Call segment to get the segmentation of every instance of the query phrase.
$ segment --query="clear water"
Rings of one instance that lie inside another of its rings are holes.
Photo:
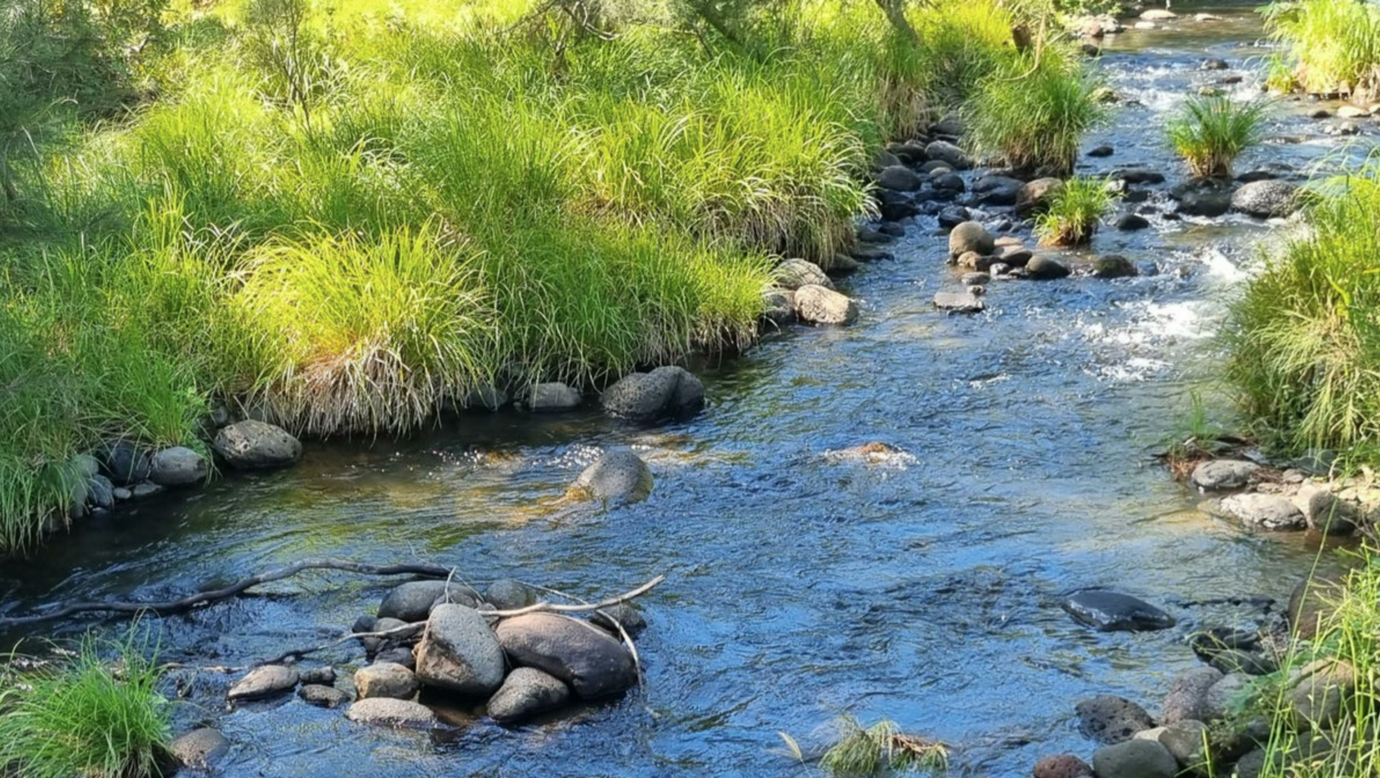
[[[339,555],[383,563],[413,559],[455,566],[470,580],[513,577],[591,596],[625,590],[659,573],[669,580],[641,602],[651,627],[638,644],[646,665],[645,689],[537,727],[508,732],[475,717],[447,735],[369,730],[293,699],[223,712],[224,676],[200,674],[179,725],[215,720],[234,743],[224,776],[792,776],[808,770],[775,753],[780,729],[812,747],[839,712],[896,719],[905,729],[954,744],[956,769],[977,775],[1024,775],[1042,754],[1092,750],[1070,722],[1074,702],[1092,693],[1120,693],[1156,709],[1169,676],[1197,662],[1182,640],[1199,623],[1251,623],[1259,609],[1194,602],[1245,595],[1283,598],[1317,553],[1307,537],[1254,536],[1192,509],[1196,500],[1149,456],[1185,419],[1195,389],[1217,405],[1215,332],[1223,307],[1269,232],[1243,219],[1168,223],[1155,217],[1155,229],[1128,236],[1105,230],[1094,248],[1160,264],[1161,275],[1117,281],[993,282],[982,316],[948,316],[931,309],[933,292],[958,282],[932,220],[912,225],[894,260],[868,265],[844,284],[863,303],[862,319],[848,329],[791,329],[739,358],[703,366],[711,406],[694,420],[651,429],[611,421],[594,412],[548,419],[509,414],[467,417],[410,442],[312,445],[302,465],[285,473],[227,478],[205,491],[149,505],[55,542],[40,558],[0,568],[0,613],[19,613],[54,600],[170,597],[305,556]],[[1118,147],[1084,172],[1143,163],[1182,179],[1159,130],[1184,93],[1224,74],[1197,71],[1199,59],[1216,55],[1251,73],[1259,21],[1240,6],[1225,21],[1122,35],[1101,65],[1119,92],[1140,100],[1087,142]],[[269,587],[263,594],[158,622],[167,659],[232,666],[332,638],[378,601],[383,585],[324,573]],[[599,514],[542,511],[605,444],[631,444],[650,461],[658,485],[648,502]],[[1181,620],[1172,631],[1099,635],[1076,625],[1058,608],[1064,594],[1089,586],[1115,587],[1162,605]],[[1309,139],[1252,151],[1240,169],[1281,160],[1301,169],[1334,150],[1298,105],[1284,104],[1275,131]],[[872,441],[898,446],[914,460],[868,466],[825,454]],[[361,658],[346,649],[332,657],[341,667]]]

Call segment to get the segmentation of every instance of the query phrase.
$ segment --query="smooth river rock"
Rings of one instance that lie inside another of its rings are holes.
[[[362,699],[379,697],[401,699],[409,699],[418,692],[419,682],[413,672],[403,665],[390,662],[375,662],[356,671],[353,680],[358,697]]]
[[[608,504],[628,504],[642,501],[650,495],[654,485],[653,477],[645,462],[627,447],[615,447],[607,450],[592,464],[581,473],[572,486],[572,491],[585,498]]]
[[[535,591],[522,582],[512,579],[496,579],[485,590],[483,599],[499,610],[508,610],[521,608],[533,604],[537,599]]]
[[[1231,207],[1237,211],[1260,218],[1281,218],[1289,215],[1298,209],[1297,187],[1289,182],[1278,180],[1264,180],[1244,184],[1232,194]]]
[[[974,221],[966,221],[955,226],[949,234],[949,250],[951,258],[956,258],[968,252],[973,252],[982,256],[987,256],[993,254],[995,250],[995,242],[993,237],[990,233],[981,223]]]
[[[1304,530],[1308,525],[1305,516],[1291,500],[1280,495],[1259,493],[1244,493],[1229,496],[1221,500],[1221,508],[1223,512],[1249,526],[1272,531]]]
[[[1093,775],[1091,766],[1075,755],[1068,753],[1044,757],[1037,761],[1033,769],[1033,778],[1086,778]]]
[[[1063,608],[1077,621],[1100,631],[1143,631],[1164,629],[1173,626],[1176,622],[1170,615],[1141,599],[1117,592],[1102,590],[1087,590],[1073,595],[1063,603]]]
[[[1291,594],[1286,615],[1289,621],[1292,633],[1297,637],[1308,640],[1329,629],[1336,619],[1337,603],[1344,591],[1344,576],[1327,570],[1297,584]]]
[[[1167,725],[1187,720],[1210,721],[1215,713],[1209,691],[1225,676],[1219,670],[1205,666],[1198,666],[1185,671],[1176,677],[1172,683],[1164,701],[1161,719]]]
[[[1190,481],[1199,488],[1206,491],[1215,491],[1239,488],[1246,485],[1259,468],[1255,463],[1243,460],[1220,459],[1204,462],[1195,467],[1190,477]]]
[[[972,164],[970,159],[962,149],[950,142],[940,140],[929,143],[925,148],[926,155],[930,161],[941,161],[954,170],[963,170],[969,168]]]
[[[1064,278],[1070,275],[1070,269],[1060,262],[1052,258],[1044,256],[1033,256],[1025,265],[1026,272],[1031,279],[1040,280],[1054,280]]]
[[[302,453],[302,445],[297,439],[280,427],[261,421],[246,419],[223,427],[217,433],[212,444],[213,451],[229,465],[239,469],[267,469],[291,465],[299,459]]]
[[[899,191],[912,191],[919,190],[923,184],[919,175],[906,166],[898,164],[887,166],[877,174],[877,184],[884,188]]]
[[[351,701],[349,695],[335,687],[323,684],[309,684],[301,687],[298,691],[298,696],[306,703],[314,706],[331,709],[339,707]]]
[[[299,676],[296,669],[280,665],[265,665],[252,670],[230,688],[226,696],[231,700],[252,700],[265,698],[292,690],[298,684]]]
[[[1154,722],[1143,708],[1130,700],[1110,695],[1103,695],[1080,701],[1075,707],[1080,733],[1101,744],[1113,744],[1129,740],[1137,733],[1155,726]]]
[[[560,708],[569,700],[570,690],[562,681],[536,668],[520,667],[513,670],[504,681],[501,687],[488,702],[487,711],[494,720],[503,724],[515,724],[540,714]]]
[[[153,483],[166,487],[190,486],[205,482],[209,475],[209,463],[202,455],[186,447],[177,446],[160,450],[152,457],[149,478]]]
[[[833,282],[819,266],[804,259],[794,258],[784,260],[772,271],[776,286],[782,289],[794,291],[804,286],[816,285],[831,289],[835,288]]]
[[[960,313],[975,313],[983,311],[985,307],[984,301],[971,291],[965,290],[950,292],[937,292],[934,297],[934,306],[938,309]]]
[[[1047,207],[1052,197],[1063,189],[1065,183],[1057,178],[1047,177],[1034,180],[1022,185],[1015,202],[1016,213],[1023,217],[1039,212]]]
[[[1179,771],[1178,762],[1167,748],[1157,741],[1140,739],[1134,739],[1103,747],[1093,753],[1092,765],[1097,778],[1175,778]]]
[[[583,401],[581,393],[575,388],[560,382],[547,382],[537,384],[531,387],[526,398],[526,405],[531,411],[541,413],[551,413],[568,411],[579,407]]]
[[[127,486],[141,482],[149,478],[150,464],[148,454],[128,440],[117,440],[106,444],[96,452],[101,471],[116,486]]]
[[[378,697],[361,700],[352,704],[345,715],[352,721],[379,726],[429,728],[438,725],[438,720],[434,712],[429,708],[416,702],[389,698]]]
[[[549,613],[532,613],[501,621],[495,631],[504,650],[514,665],[537,668],[568,684],[580,698],[593,699],[619,694],[637,683],[637,672],[631,656],[622,643],[591,624],[576,619]]]
[[[625,376],[607,389],[602,395],[601,402],[605,411],[614,416],[638,420],[651,420],[664,416],[683,416],[697,412],[704,406],[704,385],[699,378],[679,366],[667,366],[657,368],[647,373],[636,373]]]
[[[857,304],[846,296],[821,285],[811,284],[796,289],[793,302],[796,314],[801,320],[808,323],[826,325],[846,325],[856,320],[858,313]]]
[[[487,696],[499,688],[503,681],[505,668],[503,650],[496,635],[482,616],[475,609],[455,604],[442,604],[433,609],[422,639],[416,649],[416,677],[424,684],[471,696]]]
[[[443,599],[471,607],[477,605],[475,594],[469,586],[463,584],[438,580],[406,582],[395,587],[386,594],[376,613],[379,619],[393,619],[407,623],[427,620],[435,603]],[[376,627],[365,631],[384,631]]]
[[[203,727],[190,732],[174,740],[169,746],[168,751],[179,764],[191,770],[208,771],[212,770],[216,764],[229,750],[230,743],[217,729]]]
[[[604,629],[617,638],[619,634],[618,625],[631,636],[635,637],[646,628],[646,621],[640,612],[632,605],[628,603],[621,603],[598,610],[590,615],[590,622]]]

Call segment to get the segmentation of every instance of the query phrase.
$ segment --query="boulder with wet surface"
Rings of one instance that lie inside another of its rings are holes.
[[[1164,629],[1174,626],[1175,619],[1160,609],[1134,596],[1108,590],[1087,590],[1077,593],[1065,600],[1062,607],[1077,621],[1100,631],[1148,631]]]

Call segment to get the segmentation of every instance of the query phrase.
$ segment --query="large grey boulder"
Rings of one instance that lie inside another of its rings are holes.
[[[884,188],[896,191],[914,191],[920,189],[922,185],[922,181],[919,175],[904,165],[897,164],[886,167],[877,175],[877,184]]]
[[[516,724],[540,714],[560,708],[569,700],[570,690],[562,681],[536,668],[520,667],[512,671],[504,681],[501,687],[488,702],[487,711],[494,720],[502,724]]]
[[[280,665],[264,665],[252,670],[230,688],[227,694],[228,699],[233,701],[262,699],[289,691],[296,687],[299,677],[296,669]]]
[[[855,302],[844,295],[820,285],[805,285],[796,290],[793,301],[796,314],[803,322],[826,325],[843,325],[851,323],[857,318],[858,310]]]
[[[568,684],[580,698],[592,699],[619,694],[637,683],[637,672],[631,656],[622,643],[603,631],[586,622],[551,613],[532,613],[501,621],[495,630],[504,651],[515,665],[539,669]]]
[[[833,282],[819,266],[804,259],[793,258],[782,261],[773,271],[773,276],[777,287],[787,290],[796,290],[803,286],[816,285],[831,289],[835,288]]]
[[[1175,678],[1164,701],[1161,719],[1167,725],[1189,720],[1202,721],[1212,721],[1215,711],[1208,694],[1213,686],[1223,679],[1223,673],[1211,667],[1200,666],[1189,669]]]
[[[439,580],[405,582],[389,591],[380,604],[377,615],[379,619],[395,619],[401,622],[416,622],[426,620],[437,602],[443,600],[473,607],[478,604],[474,591],[464,584]],[[383,631],[377,628],[369,631]]]
[[[246,419],[223,427],[217,433],[212,444],[213,451],[229,465],[239,469],[263,469],[287,466],[297,461],[302,453],[302,445],[297,439],[283,429],[272,424],[251,419]]]
[[[939,140],[929,143],[925,148],[926,157],[931,161],[939,161],[944,163],[954,170],[963,170],[971,167],[972,163],[967,154],[960,148],[954,144],[946,141]]]
[[[1289,215],[1299,208],[1296,186],[1288,182],[1275,179],[1251,182],[1243,185],[1232,194],[1231,205],[1234,210],[1260,218],[1281,218]]]
[[[95,452],[101,470],[116,486],[125,486],[141,482],[149,478],[150,462],[147,453],[128,440],[115,440],[107,443]]]
[[[995,242],[993,237],[983,225],[974,221],[966,221],[955,226],[949,236],[949,250],[951,258],[956,258],[970,251],[983,256],[991,255],[995,250]]]
[[[228,752],[231,743],[217,730],[206,726],[192,731],[174,740],[169,746],[169,753],[179,764],[191,770],[208,771],[212,770],[220,759]]]
[[[1141,599],[1118,592],[1102,590],[1086,590],[1072,595],[1063,603],[1063,607],[1075,620],[1101,631],[1136,631],[1165,629],[1174,625],[1176,621],[1165,612]]]
[[[528,585],[513,579],[497,579],[486,588],[483,599],[499,610],[511,610],[521,608],[533,604],[536,600],[536,594]]]
[[[390,662],[377,662],[362,668],[355,672],[353,680],[358,697],[362,699],[380,697],[400,699],[410,699],[418,692],[419,682],[413,672],[403,665]]]
[[[526,398],[527,407],[534,412],[560,412],[572,410],[579,407],[582,402],[582,396],[577,389],[560,382],[538,383],[531,387]]]
[[[1243,460],[1220,459],[1204,462],[1195,467],[1189,480],[1200,489],[1207,491],[1225,490],[1243,487],[1248,483],[1251,477],[1260,468],[1255,463]]]
[[[1179,772],[1178,762],[1170,751],[1157,741],[1142,739],[1134,739],[1100,748],[1093,754],[1092,765],[1097,778],[1175,778]]]
[[[1134,702],[1113,695],[1102,695],[1080,701],[1075,707],[1080,732],[1098,743],[1113,744],[1129,740],[1137,733],[1155,726],[1154,722],[1146,711]]]
[[[987,175],[975,180],[972,189],[977,196],[978,202],[989,205],[1000,206],[1014,205],[1018,200],[1025,183],[1020,180],[1004,176]]]
[[[390,698],[376,697],[358,701],[352,704],[345,714],[348,719],[356,722],[379,726],[422,728],[430,728],[438,725],[438,719],[432,710],[416,702]]]
[[[1062,263],[1048,256],[1033,256],[1027,262],[1025,268],[1029,278],[1037,280],[1054,280],[1064,278],[1070,275],[1070,269]]]
[[[642,501],[650,495],[654,484],[651,472],[644,461],[629,448],[618,447],[608,449],[592,464],[583,471],[572,486],[572,491],[580,496],[607,504],[628,504]]]
[[[504,678],[504,655],[498,639],[482,615],[472,608],[454,604],[442,604],[433,609],[422,638],[416,649],[416,677],[424,684],[472,696],[487,696],[499,688]]]
[[[202,455],[186,447],[176,446],[157,451],[151,459],[150,480],[159,485],[166,487],[188,486],[204,482],[209,475],[209,463]]]
[[[1303,530],[1308,526],[1305,516],[1291,500],[1280,495],[1259,493],[1244,493],[1228,496],[1221,501],[1221,507],[1223,511],[1248,526],[1274,531]]]
[[[611,415],[638,420],[650,420],[665,416],[681,416],[699,411],[704,405],[704,386],[699,378],[679,366],[666,366],[657,368],[647,373],[636,373],[625,376],[606,390],[601,399],[604,410]]]

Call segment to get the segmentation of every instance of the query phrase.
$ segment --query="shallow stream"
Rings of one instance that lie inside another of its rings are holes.
[[[739,358],[702,366],[711,405],[691,421],[650,428],[610,421],[595,411],[547,419],[510,413],[465,417],[403,444],[335,441],[310,446],[301,466],[271,475],[226,478],[204,491],[140,508],[52,543],[37,559],[0,568],[0,613],[19,613],[58,599],[168,598],[307,556],[337,555],[381,563],[418,560],[455,566],[472,581],[513,577],[593,597],[624,591],[661,572],[669,580],[640,602],[651,626],[639,641],[646,686],[623,700],[511,732],[479,719],[446,736],[368,730],[292,698],[233,711],[183,709],[181,725],[214,719],[235,745],[223,776],[795,776],[808,770],[776,753],[779,729],[810,745],[840,712],[895,720],[905,729],[959,746],[954,768],[974,775],[1023,776],[1042,754],[1093,750],[1072,723],[1073,704],[1087,695],[1116,692],[1156,710],[1169,677],[1197,662],[1182,640],[1197,624],[1252,623],[1259,607],[1194,604],[1246,595],[1282,599],[1313,562],[1317,546],[1304,536],[1260,536],[1194,510],[1197,499],[1150,456],[1181,428],[1195,390],[1218,406],[1216,330],[1224,305],[1269,231],[1245,218],[1169,221],[1152,215],[1153,228],[1136,234],[1103,229],[1093,248],[1158,264],[1160,274],[1118,281],[992,282],[985,314],[953,317],[932,309],[933,292],[958,283],[932,217],[910,224],[891,261],[870,263],[841,285],[863,305],[859,323],[846,329],[791,328]],[[1086,146],[1111,143],[1117,153],[1081,166],[1083,174],[1143,163],[1179,182],[1186,175],[1164,144],[1162,126],[1184,96],[1230,73],[1244,74],[1247,91],[1263,67],[1259,20],[1247,7],[1174,6],[1183,16],[1168,29],[1128,32],[1109,42],[1101,65],[1118,93],[1132,100]],[[334,637],[382,595],[383,584],[323,574],[268,587],[263,594],[158,622],[166,660],[237,665]],[[631,444],[651,463],[657,485],[649,501],[596,515],[540,511],[608,444]],[[1070,591],[1100,585],[1139,595],[1176,615],[1179,627],[1156,633],[1095,633],[1072,622],[1058,605]],[[1303,142],[1274,142],[1248,153],[1239,171],[1283,161],[1302,172],[1338,147],[1305,114],[1313,105],[1284,103],[1270,132]],[[873,441],[891,443],[912,457],[872,466],[826,453]],[[197,695],[211,700],[227,681],[204,673]],[[1231,71],[1199,71],[1205,57],[1223,57]],[[1205,9],[1227,18],[1197,23],[1191,13]]]

